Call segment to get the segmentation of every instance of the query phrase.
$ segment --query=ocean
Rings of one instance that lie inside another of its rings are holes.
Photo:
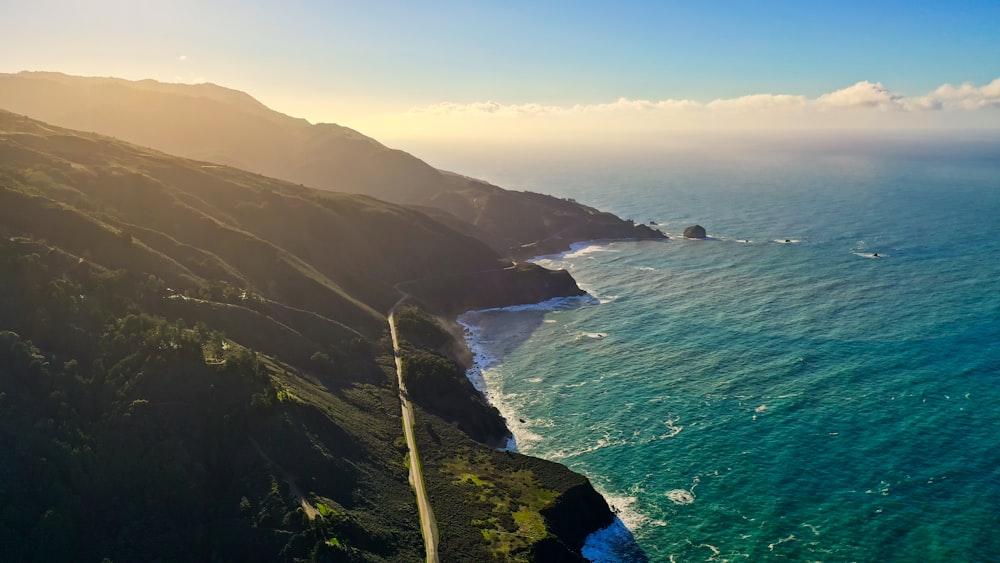
[[[521,452],[560,462],[590,478],[651,561],[1000,561],[1000,227],[1000,143],[977,138],[966,142],[909,141],[904,138],[853,144],[779,143],[725,156],[697,156],[668,149],[629,155],[532,160],[469,173],[484,174],[501,185],[567,197],[665,230],[672,240],[659,242],[609,241],[579,244],[567,253],[535,259],[544,267],[568,269],[589,295],[532,306],[468,313],[460,318],[479,363],[469,373],[506,417]],[[618,550],[620,529],[593,536],[584,554],[596,561],[629,561],[633,556]],[[696,222],[708,230],[707,240],[686,240],[679,235]]]

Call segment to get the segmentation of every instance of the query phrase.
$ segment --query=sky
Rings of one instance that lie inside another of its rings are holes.
[[[282,2],[157,0],[0,0],[3,28],[0,40],[0,72],[37,70],[173,82],[211,82],[247,92],[275,110],[315,122],[339,122],[381,139],[570,138],[592,136],[643,138],[673,131],[847,129],[1000,129],[1000,3],[996,1],[685,1],[519,1],[287,0]]]

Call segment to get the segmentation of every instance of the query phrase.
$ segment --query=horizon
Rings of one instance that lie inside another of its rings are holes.
[[[208,82],[247,93],[271,109],[313,122],[339,123],[388,143],[518,141],[571,142],[591,134],[612,145],[640,138],[669,141],[673,136],[716,131],[735,132],[1000,130],[1000,41],[991,23],[1000,20],[1000,4],[972,1],[957,8],[943,1],[921,5],[849,3],[835,6],[726,2],[718,6],[637,2],[612,8],[593,3],[509,4],[499,8],[446,2],[417,7],[394,1],[355,5],[306,3],[280,8],[262,2],[141,6],[102,0],[95,2],[14,3],[8,8],[9,42],[20,46],[0,53],[0,72],[47,71],[78,75],[192,84]]]

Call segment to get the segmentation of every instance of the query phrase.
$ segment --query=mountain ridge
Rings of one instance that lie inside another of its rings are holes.
[[[70,128],[99,132],[183,156],[225,164],[317,188],[365,194],[396,203],[436,208],[472,226],[465,229],[506,257],[523,258],[566,250],[570,243],[580,240],[628,238],[665,238],[658,230],[630,222],[578,203],[540,194],[512,191],[454,173],[440,171],[401,150],[392,149],[352,129],[334,124],[315,124],[271,110],[247,94],[215,85],[189,85],[79,77],[48,73],[0,74],[0,107]]]

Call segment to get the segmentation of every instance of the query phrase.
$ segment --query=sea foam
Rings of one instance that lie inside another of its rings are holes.
[[[611,525],[588,536],[582,549],[582,555],[592,563],[605,563],[642,562],[649,560],[637,545],[631,532],[621,519],[616,517]]]
[[[520,443],[541,441],[542,436],[530,430],[527,422],[523,422],[512,403],[513,396],[503,396],[494,385],[490,385],[490,371],[502,362],[502,353],[492,350],[488,345],[494,342],[484,337],[480,322],[484,315],[505,312],[536,311],[543,312],[555,312],[568,310],[599,303],[592,295],[586,294],[579,296],[554,298],[538,303],[469,311],[458,316],[456,322],[463,327],[466,342],[473,356],[472,365],[466,370],[466,376],[487,401],[497,408],[505,419],[512,436],[503,449],[517,452]],[[532,382],[540,382],[541,378],[532,378]]]

